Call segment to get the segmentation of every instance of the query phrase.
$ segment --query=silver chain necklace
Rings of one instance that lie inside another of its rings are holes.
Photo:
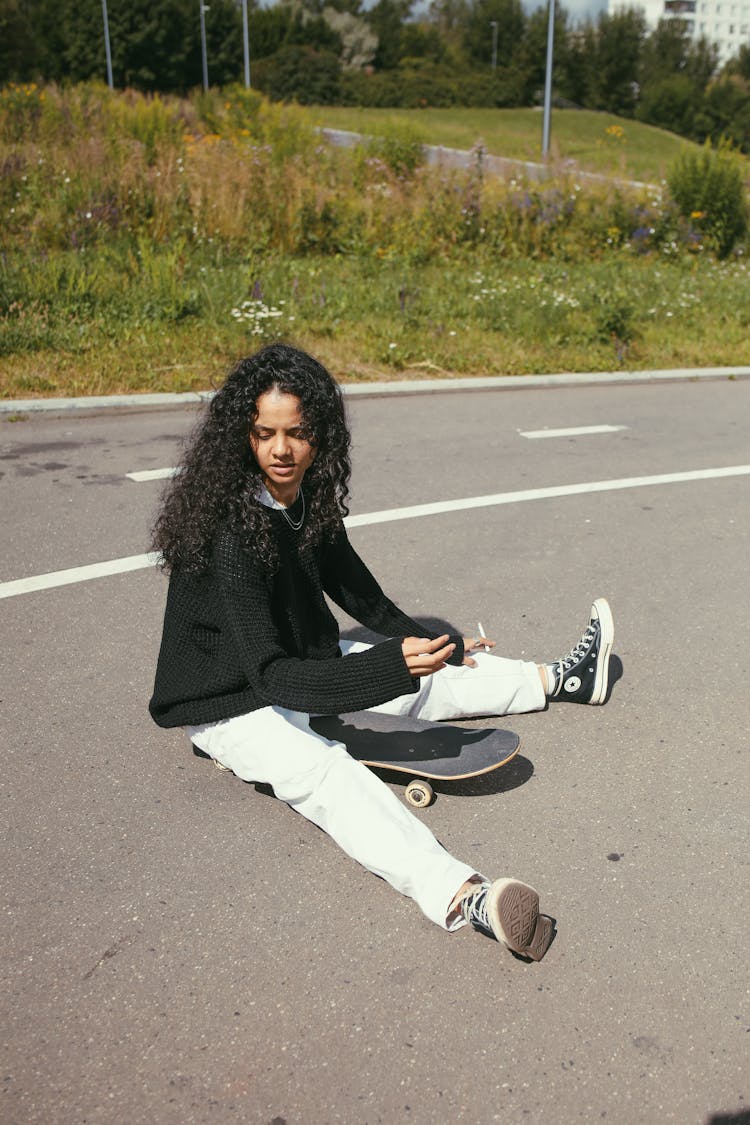
[[[301,515],[298,522],[295,523],[289,515],[286,508],[282,507],[281,510],[284,517],[292,529],[296,531],[299,531],[304,521],[306,511],[304,493],[300,490],[299,495],[301,499],[302,508]]]

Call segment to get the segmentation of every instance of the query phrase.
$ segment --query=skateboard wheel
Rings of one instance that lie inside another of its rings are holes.
[[[423,780],[413,780],[407,786],[405,792],[406,799],[408,803],[415,807],[425,807],[429,805],[433,798],[433,790],[431,785],[427,782]]]

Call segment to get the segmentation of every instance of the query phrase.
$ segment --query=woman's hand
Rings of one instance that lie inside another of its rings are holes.
[[[449,639],[447,634],[433,640],[410,637],[405,638],[402,643],[402,651],[407,668],[412,676],[419,677],[431,675],[443,668],[447,659],[451,656],[456,646],[452,643],[447,643]]]
[[[472,638],[463,638],[465,654],[463,660],[463,664],[470,667],[476,667],[476,662],[469,654],[473,651],[483,651],[496,647],[496,641],[486,637],[474,637]]]

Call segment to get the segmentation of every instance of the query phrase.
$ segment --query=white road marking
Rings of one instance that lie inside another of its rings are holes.
[[[155,565],[158,558],[157,554],[150,553],[126,557],[12,581],[0,584],[0,598],[6,598],[37,591],[146,568]]]
[[[598,434],[617,432],[629,428],[624,425],[615,425],[604,424],[598,425],[569,428],[528,431],[518,431],[519,436],[531,439],[537,439]],[[173,477],[177,470],[174,466],[160,469],[136,471],[125,474],[126,478],[138,483]]]
[[[137,471],[125,474],[126,478],[139,483],[144,482],[161,479],[165,479],[175,475],[176,467],[150,470]]]
[[[720,468],[706,469],[639,477],[623,478],[494,494],[385,510],[349,517],[344,521],[347,528],[352,528],[471,509],[583,494],[750,475],[750,464]],[[158,556],[148,553],[7,582],[0,584],[0,599],[154,566]]]
[[[431,503],[349,517],[345,521],[347,528],[439,514],[448,512],[589,493],[611,491],[662,484],[669,484],[750,474],[750,464],[723,468],[699,470],[650,476],[617,479],[485,495],[477,497]]]
[[[529,439],[538,439],[611,433],[627,429],[627,426],[602,424],[598,425],[529,431],[518,431],[520,436]]]

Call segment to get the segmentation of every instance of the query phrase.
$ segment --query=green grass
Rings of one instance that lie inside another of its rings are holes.
[[[30,345],[35,329],[40,332],[35,349],[6,354],[0,366],[0,398],[202,389],[219,384],[230,363],[268,340],[284,337],[314,352],[344,381],[461,375],[529,375],[552,372],[746,364],[750,326],[750,271],[743,262],[718,263],[708,259],[651,260],[622,255],[588,264],[488,260],[421,265],[390,261],[376,262],[347,258],[265,258],[249,270],[246,262],[204,258],[187,267],[182,281],[198,300],[193,315],[155,318],[146,293],[115,321],[107,307],[82,306],[76,315],[67,305],[38,325],[32,312],[20,326]],[[280,317],[240,319],[231,313],[260,290],[264,306],[280,311]]]
[[[413,132],[423,143],[470,150],[480,139],[490,154],[526,161],[541,162],[542,112],[535,109],[434,109],[414,110],[326,107],[312,112],[319,125],[373,135],[383,135],[403,127]],[[554,164],[572,160],[579,169],[635,180],[658,183],[663,179],[669,166],[683,150],[697,148],[692,143],[658,128],[604,113],[554,109],[551,118],[551,154]]]
[[[454,147],[471,147],[480,131],[490,151],[533,158],[541,118],[532,111],[311,111],[268,104],[252,90],[213,91],[186,99],[150,99],[89,85],[67,89],[22,87],[0,93],[0,398],[202,389],[218,384],[232,361],[268,340],[285,337],[314,352],[343,380],[450,375],[495,375],[745,363],[750,325],[750,279],[747,237],[724,262],[715,261],[710,226],[717,194],[693,214],[679,214],[662,188],[636,191],[585,181],[565,172],[563,151],[551,178],[541,184],[484,175],[476,164],[469,172],[415,167],[412,135]],[[627,178],[655,179],[656,150],[667,160],[667,135],[595,114],[555,114],[555,128],[572,121],[589,165]],[[382,135],[383,143],[345,150],[321,143],[316,122]]]

